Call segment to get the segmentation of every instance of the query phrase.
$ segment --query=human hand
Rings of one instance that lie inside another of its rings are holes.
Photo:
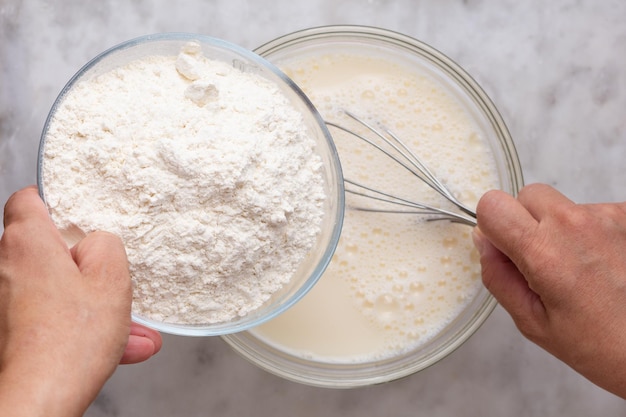
[[[67,416],[82,415],[119,363],[135,363],[146,359],[158,351],[161,345],[160,335],[156,332],[132,323],[130,315],[132,291],[126,255],[120,239],[108,233],[98,232],[90,234],[69,250],[59,232],[50,220],[46,209],[33,186],[13,194],[5,206],[4,220],[5,230],[0,242],[0,410],[0,414],[16,416],[26,415]]]
[[[535,184],[523,188],[516,199],[504,192],[490,191],[483,196],[477,205],[478,227],[474,232],[475,243],[481,255],[482,274],[484,285],[510,314],[519,330],[529,339],[557,357],[594,383],[626,399],[626,204],[575,204],[557,191],[547,185]]]

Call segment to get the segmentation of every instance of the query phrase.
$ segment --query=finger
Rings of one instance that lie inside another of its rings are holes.
[[[42,199],[41,199],[35,186],[30,186],[14,193],[6,202],[4,210],[4,226],[5,228],[12,223],[33,219],[39,219],[51,224],[49,214]]]
[[[483,284],[505,308],[511,312],[519,313],[526,310],[525,300],[527,299],[527,294],[530,290],[524,277],[519,271],[515,265],[506,255],[501,252],[483,235],[479,229],[474,229],[472,236],[475,245],[479,251],[482,270]]]
[[[531,214],[538,221],[563,206],[570,206],[575,204],[575,203],[553,188],[545,184],[532,184],[524,187],[519,193],[517,199]]]
[[[132,322],[131,325],[130,334],[137,336],[151,339],[155,347],[154,355],[159,352],[162,346],[162,338],[161,334],[157,331],[137,323]]]
[[[14,193],[5,204],[3,220],[5,230],[1,240],[3,245],[10,249],[10,253],[22,259],[29,259],[28,266],[35,268],[35,264],[45,264],[49,267],[42,270],[51,273],[68,259],[69,251],[59,232],[53,223],[43,202],[39,196],[36,187],[30,186]],[[22,260],[21,264],[23,268],[25,264]]]
[[[128,270],[128,262],[124,246],[120,238],[108,232],[94,232],[89,234],[73,247],[71,251],[74,260],[81,271],[84,272],[92,267],[98,270],[102,266],[108,266],[108,268],[115,268],[110,272],[116,272],[116,275],[129,275]]]
[[[483,284],[502,306],[511,316],[521,330],[526,334],[536,334],[541,327],[541,322],[545,320],[546,315],[544,307],[539,296],[530,289],[524,276],[507,256],[500,251],[483,235],[479,229],[474,229],[472,236],[475,244],[480,254]]]
[[[525,252],[530,249],[529,241],[532,237],[532,232],[536,229],[538,222],[519,201],[507,193],[495,189],[484,194],[479,201],[476,210],[478,227],[484,236],[497,248],[519,266],[525,256],[530,256]]]
[[[122,364],[133,364],[145,361],[151,357],[156,353],[156,348],[152,339],[145,337],[133,335],[129,335],[128,343],[122,356],[119,363]]]
[[[142,362],[148,359],[157,353],[158,353],[162,345],[162,339],[160,333],[151,329],[145,327],[136,323],[132,323],[128,343],[124,353],[120,361],[120,364],[132,364]]]
[[[117,301],[127,303],[130,309],[132,290],[128,262],[124,246],[120,238],[110,233],[104,232],[93,232],[88,235],[71,249],[71,253],[76,264],[83,275],[95,280],[94,283],[105,285],[107,289],[113,291],[112,297],[116,297]]]

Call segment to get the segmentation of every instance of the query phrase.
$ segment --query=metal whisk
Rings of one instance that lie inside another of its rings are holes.
[[[345,192],[398,206],[405,208],[394,209],[374,208],[351,206],[352,209],[363,211],[427,215],[427,221],[446,220],[471,226],[476,226],[476,213],[458,200],[453,194],[411,150],[392,132],[385,128],[377,129],[352,113],[344,110],[344,114],[354,120],[380,139],[380,144],[344,126],[331,122],[325,122],[329,126],[341,130],[369,144],[399,164],[454,205],[461,213],[456,212],[401,198],[354,181],[344,178]]]

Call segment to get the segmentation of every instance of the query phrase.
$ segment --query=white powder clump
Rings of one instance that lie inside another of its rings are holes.
[[[204,57],[198,44],[189,43],[178,56],[151,56],[74,85],[56,110],[48,128],[42,161],[42,186],[52,219],[61,229],[77,226],[86,232],[103,229],[119,235],[125,243],[134,285],[133,312],[143,317],[163,322],[195,324],[226,322],[254,311],[285,285],[316,242],[321,226],[325,196],[320,156],[300,114],[277,87],[257,75],[243,72],[225,63]]]

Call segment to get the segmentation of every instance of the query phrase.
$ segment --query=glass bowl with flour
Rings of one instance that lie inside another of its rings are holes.
[[[70,245],[86,233],[99,229],[118,234],[126,246],[133,285],[133,319],[163,332],[185,335],[219,335],[246,330],[278,315],[299,300],[316,283],[329,262],[337,243],[342,224],[344,199],[342,174],[334,145],[323,120],[301,90],[278,69],[258,55],[222,40],[195,34],[173,33],[147,36],[127,41],[95,57],[70,80],[55,102],[44,127],[39,153],[38,186],[52,218]]]
[[[471,241],[471,226],[443,221],[431,222],[417,215],[350,210],[355,197],[347,195],[344,223],[339,245],[327,270],[311,292],[285,314],[248,331],[223,337],[235,350],[260,367],[290,380],[323,387],[344,388],[382,383],[414,373],[442,359],[468,339],[488,316],[497,303],[481,284],[478,256]],[[490,99],[467,73],[443,54],[408,36],[376,28],[353,26],[334,26],[309,29],[284,36],[254,50],[281,68],[304,90],[326,121],[354,127],[344,114],[345,109],[375,125],[380,123],[400,137],[468,207],[474,207],[483,192],[496,187],[516,195],[523,182],[519,161],[507,128]],[[394,195],[444,208],[451,208],[444,199],[374,148],[338,130],[331,130],[345,177]]]

